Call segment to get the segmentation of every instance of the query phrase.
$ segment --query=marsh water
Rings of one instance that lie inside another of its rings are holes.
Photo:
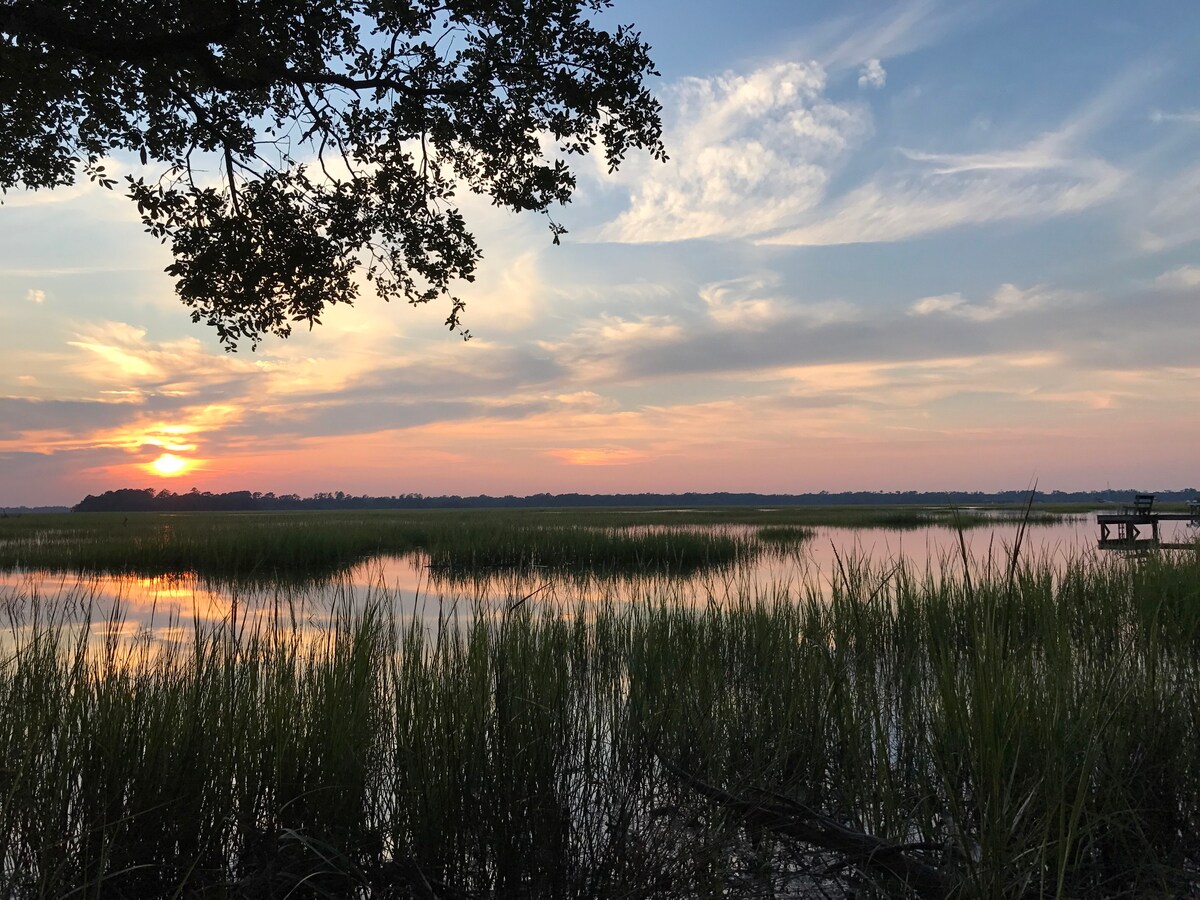
[[[826,596],[834,579],[845,578],[848,570],[869,572],[878,581],[903,564],[913,574],[961,576],[965,559],[973,572],[1005,571],[1015,550],[1022,561],[1048,564],[1056,570],[1081,557],[1097,553],[1095,514],[1074,516],[1052,524],[1029,524],[1021,535],[1019,518],[999,513],[989,524],[960,531],[950,527],[898,528],[813,527],[810,539],[764,550],[749,561],[676,576],[660,573],[614,577],[580,576],[532,567],[519,572],[481,570],[449,579],[430,567],[424,553],[373,557],[332,578],[310,583],[215,583],[187,573],[158,577],[95,575],[40,571],[0,572],[0,597],[11,602],[34,596],[44,599],[70,597],[95,622],[116,605],[121,609],[120,621],[102,624],[133,633],[185,632],[198,623],[216,623],[236,616],[285,615],[319,625],[338,611],[370,600],[383,601],[400,617],[418,616],[433,621],[485,605],[502,609],[515,603],[574,607],[594,601],[666,600],[701,605],[733,597],[772,598]],[[1194,541],[1196,531],[1182,523],[1164,530],[1163,541]],[[685,526],[699,531],[709,527],[737,536],[753,536],[757,525]],[[648,530],[666,526],[640,526]]]

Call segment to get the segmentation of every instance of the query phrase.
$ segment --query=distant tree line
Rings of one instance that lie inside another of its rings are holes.
[[[194,488],[185,494],[164,490],[126,488],[88,496],[72,509],[77,512],[283,511],[320,510],[518,508],[623,507],[680,507],[848,505],[948,505],[963,506],[1025,503],[1030,491],[973,492],[957,491],[935,492],[826,492],[795,494],[726,493],[553,494],[543,493],[526,496],[427,496],[417,493],[380,497],[348,494],[341,491],[316,493],[310,496],[242,491],[223,493],[202,492]],[[1120,503],[1130,501],[1136,489],[1069,492],[1035,492],[1036,503]],[[1162,502],[1183,502],[1200,498],[1200,491],[1191,488],[1177,491],[1159,491],[1156,496]]]

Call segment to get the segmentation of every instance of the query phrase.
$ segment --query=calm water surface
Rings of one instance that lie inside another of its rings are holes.
[[[68,575],[43,572],[0,572],[0,602],[7,606],[23,607],[30,597],[70,599],[74,616],[91,618],[96,629],[134,634],[148,630],[163,638],[190,633],[195,624],[282,615],[302,626],[327,624],[336,612],[373,600],[385,602],[399,617],[419,616],[434,624],[441,617],[472,613],[480,604],[502,609],[519,600],[535,604],[575,604],[599,600],[627,601],[652,598],[702,604],[732,596],[758,597],[827,595],[831,580],[840,578],[841,569],[868,566],[878,579],[903,562],[913,570],[960,574],[964,565],[959,533],[946,527],[901,530],[816,527],[815,538],[780,553],[765,553],[751,564],[680,578],[577,579],[545,573],[484,577],[468,582],[439,580],[420,557],[382,557],[360,564],[330,583],[301,588],[285,586],[235,587],[209,584],[190,576],[159,578]],[[1095,550],[1098,531],[1093,514],[1061,523],[1028,526],[1021,548],[1021,559],[1048,563],[1060,570],[1068,561],[1087,554],[1109,552]],[[1003,571],[1017,536],[1017,522],[998,519],[995,525],[964,531],[965,552],[975,572],[985,568],[989,559]],[[1198,534],[1184,523],[1164,523],[1163,541],[1192,541]],[[122,611],[119,621],[103,621],[116,602]],[[732,533],[752,533],[758,526],[724,526]]]

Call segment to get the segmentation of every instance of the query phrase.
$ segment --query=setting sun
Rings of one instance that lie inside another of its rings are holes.
[[[185,472],[190,468],[192,461],[167,453],[160,456],[149,465],[150,469],[157,474],[169,477],[179,475]]]

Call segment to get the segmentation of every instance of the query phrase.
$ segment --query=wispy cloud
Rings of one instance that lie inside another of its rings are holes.
[[[1186,289],[1200,287],[1200,266],[1192,266],[1184,265],[1176,268],[1162,274],[1155,279],[1155,286],[1164,289]]]
[[[1142,213],[1143,228],[1140,238],[1142,248],[1153,253],[1187,244],[1200,239],[1200,166],[1194,166],[1165,180],[1159,179],[1150,184],[1147,191],[1146,207]]]
[[[821,245],[902,240],[963,225],[972,225],[1019,218],[1045,218],[1084,210],[1112,198],[1124,184],[1125,173],[1099,157],[1070,152],[1063,139],[1070,126],[1017,148],[984,153],[935,153],[901,149],[898,154],[910,164],[880,174],[843,196],[810,223],[777,235],[760,238],[766,244]]]
[[[148,340],[146,329],[118,321],[95,322],[81,329],[67,345],[82,351],[70,365],[71,371],[85,383],[120,389],[134,389],[165,394],[184,394],[203,387],[209,390],[229,381],[255,375],[260,369],[250,360],[214,351],[193,336],[167,342]]]
[[[1082,212],[1114,199],[1131,183],[1130,174],[1095,150],[1093,138],[1115,121],[1159,75],[1156,68],[1132,67],[1112,80],[1056,127],[1020,144],[970,152],[952,152],[899,147],[893,164],[889,164],[862,183],[826,203],[798,227],[760,238],[761,242],[792,245],[822,245],[898,241],[965,226],[1012,220],[1036,220]]]
[[[867,4],[865,13],[845,15],[809,29],[795,47],[795,52],[805,58],[815,59],[831,70],[857,67],[872,59],[902,56],[937,44],[952,34],[972,26],[990,15],[989,6],[976,0],[948,3],[931,0],[903,0],[887,4]]]
[[[1154,108],[1149,115],[1150,121],[1156,124],[1169,123],[1178,123],[1194,125],[1200,125],[1200,109],[1186,109],[1172,112]]]
[[[909,313],[916,316],[945,315],[965,318],[978,322],[987,322],[1074,301],[1075,297],[1064,292],[1051,290],[1039,285],[1025,290],[1012,284],[1004,284],[999,287],[985,303],[970,303],[959,293],[926,297],[917,301],[910,306]]]

